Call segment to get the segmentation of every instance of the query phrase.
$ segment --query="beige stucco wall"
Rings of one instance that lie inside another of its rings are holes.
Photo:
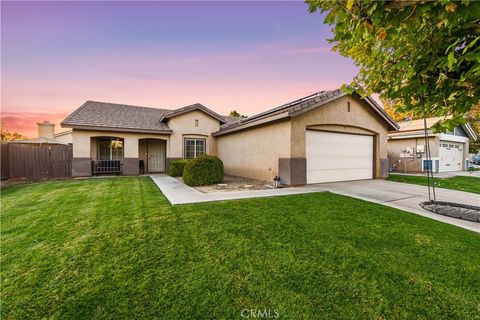
[[[183,158],[183,139],[186,137],[191,137],[206,138],[206,150],[207,154],[216,154],[215,138],[211,134],[219,130],[220,126],[220,122],[216,119],[198,110],[196,110],[174,117],[168,120],[168,125],[172,132],[169,146],[167,143],[167,153],[169,158]],[[198,120],[198,127],[195,126],[195,120]]]
[[[425,140],[422,136],[417,138],[401,139],[388,139],[388,155],[391,156],[391,155],[398,156],[403,151],[407,148],[412,147],[416,150],[417,146],[425,145]],[[430,147],[431,157],[438,157],[439,149],[439,142],[438,137],[429,137],[429,143]]]
[[[290,158],[290,120],[285,120],[281,122],[237,132],[227,135],[217,136],[218,151],[218,155],[224,164],[226,174],[248,177],[262,180],[271,181],[274,176],[278,175],[278,158]]]
[[[152,134],[144,133],[127,133],[121,132],[99,131],[95,131],[74,129],[72,134],[73,150],[73,158],[92,158],[97,150],[93,144],[92,146],[93,137],[115,137],[124,139],[124,158],[139,158],[139,150],[138,139],[162,139],[167,141],[167,158],[168,156],[169,135]]]
[[[370,134],[375,136],[375,177],[381,177],[385,176],[385,168],[382,169],[381,163],[383,159],[385,166],[387,161],[387,135],[388,125],[372,108],[364,103],[358,98],[351,96],[345,96],[296,117],[292,118],[291,157],[305,158],[306,154],[306,128],[329,131],[345,133]],[[348,112],[348,102],[350,102],[350,112]]]
[[[422,145],[423,146],[425,145],[425,141],[423,137],[417,137],[419,138],[397,139],[388,139],[388,158],[390,167],[394,167],[397,172],[421,172],[423,167],[422,160],[426,155],[421,153],[419,158],[417,152],[417,147]],[[438,157],[439,149],[438,141],[438,137],[430,137],[429,142],[431,153],[431,157],[434,159]],[[408,148],[414,148],[414,158],[403,158],[399,156]]]

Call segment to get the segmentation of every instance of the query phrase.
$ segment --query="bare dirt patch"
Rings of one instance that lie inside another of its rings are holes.
[[[232,191],[262,190],[274,188],[272,182],[252,179],[242,177],[230,176],[225,176],[221,184],[217,184],[204,186],[193,187],[197,190],[204,193],[223,191],[225,192]],[[177,178],[183,182],[181,177]]]

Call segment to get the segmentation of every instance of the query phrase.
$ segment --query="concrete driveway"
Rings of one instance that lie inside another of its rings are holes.
[[[382,180],[369,180],[329,183],[278,189],[204,193],[198,191],[167,175],[149,175],[172,205],[218,201],[280,196],[318,192],[331,192],[388,206],[454,225],[480,233],[480,223],[471,222],[439,215],[423,210],[418,203],[428,200],[428,192],[426,186],[422,186]],[[480,206],[480,195],[472,193],[436,188],[437,200]]]
[[[480,232],[480,223],[473,222],[457,219],[435,214],[422,209],[419,205],[420,202],[428,200],[428,191],[426,186],[422,186],[382,180],[364,180],[362,181],[357,181],[330,183],[314,185],[318,191],[327,191],[360,199],[396,208],[457,226],[474,231]],[[440,188],[435,188],[436,192],[437,200],[442,201],[454,202],[478,206],[480,206],[480,196],[476,194]],[[480,178],[479,180],[479,189],[480,187]]]

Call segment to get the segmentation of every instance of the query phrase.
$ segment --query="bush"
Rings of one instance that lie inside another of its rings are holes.
[[[188,161],[186,160],[181,159],[179,160],[174,160],[169,163],[169,172],[171,176],[176,177],[183,176],[184,168]]]
[[[208,185],[222,182],[224,175],[223,163],[218,157],[206,155],[204,155],[188,161],[184,169],[183,174],[183,179],[186,184],[191,186],[195,186]]]

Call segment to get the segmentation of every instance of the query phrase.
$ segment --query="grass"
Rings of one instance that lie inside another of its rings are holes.
[[[480,194],[480,178],[477,177],[459,176],[448,178],[434,178],[435,186],[437,187],[455,190],[468,192]],[[394,175],[389,175],[387,180],[406,183],[421,185],[427,185],[427,177],[423,176]]]
[[[206,318],[241,319],[242,309],[277,309],[281,318],[300,319],[477,319],[480,312],[480,234],[390,208],[338,195],[324,193],[212,203],[171,207],[148,177],[60,181],[8,187],[2,191],[2,258],[1,279],[2,319],[46,318],[51,319],[202,319]]]

